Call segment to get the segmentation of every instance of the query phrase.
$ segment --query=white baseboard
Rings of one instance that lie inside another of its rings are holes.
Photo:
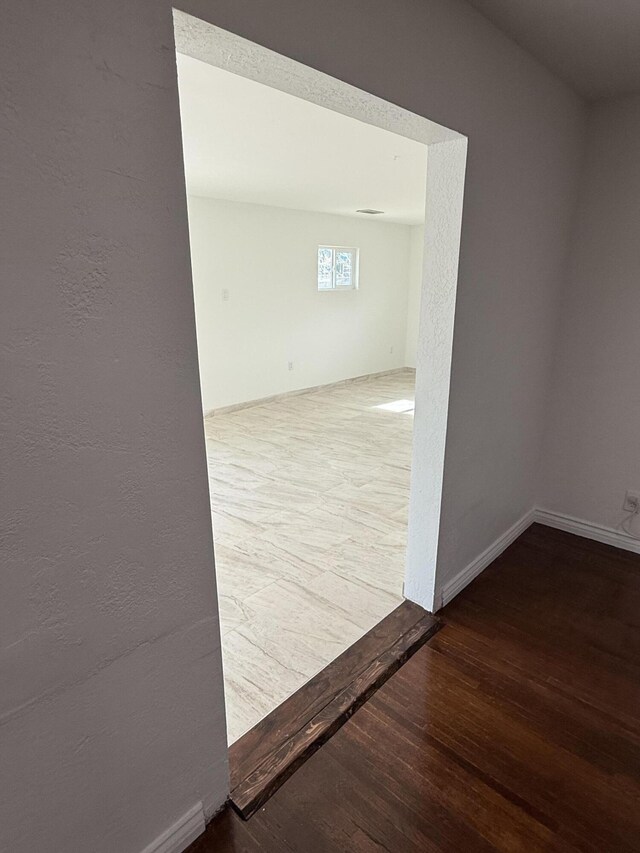
[[[465,587],[476,577],[533,523],[535,519],[535,511],[533,508],[524,515],[485,550],[452,579],[445,584],[436,598],[440,606],[446,605]]]
[[[202,803],[199,802],[188,811],[144,849],[141,853],[182,853],[205,829],[205,818]]]
[[[575,534],[576,535],[636,553],[640,553],[640,541],[629,536],[621,531],[599,525],[570,516],[542,509],[535,509],[534,520],[544,525]]]
[[[325,384],[288,391],[265,397],[211,409],[204,412],[205,419],[246,409],[288,399],[296,396],[300,396],[351,384],[364,382],[396,374],[409,372],[415,374],[415,368],[405,367],[400,367],[374,373],[361,375]]]
[[[599,525],[556,512],[536,508],[529,511],[491,545],[452,579],[446,583],[436,595],[436,609],[445,606],[476,577],[533,523],[535,522],[625,550],[640,554],[640,541],[618,530]]]

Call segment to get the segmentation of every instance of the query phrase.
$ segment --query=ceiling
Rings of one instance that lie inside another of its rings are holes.
[[[192,195],[367,218],[415,225],[424,221],[426,174],[426,145],[364,123],[179,53],[177,57],[187,191]],[[385,211],[375,217],[355,212],[362,207]]]
[[[467,0],[470,4],[586,98],[593,99],[640,92],[640,0]]]

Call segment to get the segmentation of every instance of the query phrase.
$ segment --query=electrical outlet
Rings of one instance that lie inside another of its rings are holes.
[[[640,492],[629,490],[626,493],[623,508],[626,512],[632,513],[636,513],[640,512]]]
[[[288,364],[288,370],[291,371],[294,369],[294,363],[291,361],[289,361]]]
[[[222,290],[222,300],[224,301],[228,301],[229,299],[229,290],[225,288],[225,289]]]

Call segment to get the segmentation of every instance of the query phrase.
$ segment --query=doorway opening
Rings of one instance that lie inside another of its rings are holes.
[[[406,599],[429,611],[436,609],[435,582],[466,147],[464,136],[181,12],[174,13],[200,368],[206,434],[230,744],[236,741]]]

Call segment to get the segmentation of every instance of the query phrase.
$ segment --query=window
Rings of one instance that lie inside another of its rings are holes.
[[[318,246],[318,291],[353,290],[358,288],[358,249],[354,248],[323,246]]]

